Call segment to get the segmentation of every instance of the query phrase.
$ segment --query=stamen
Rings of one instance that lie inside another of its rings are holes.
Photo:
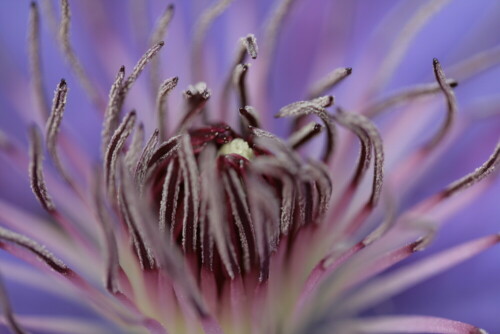
[[[227,117],[227,108],[229,93],[233,85],[235,73],[238,66],[243,63],[246,59],[247,55],[251,55],[252,59],[256,59],[258,51],[258,48],[255,36],[252,34],[250,34],[245,37],[240,39],[240,43],[236,57],[231,67],[230,74],[225,81],[223,90],[221,96],[221,118],[224,119]]]
[[[101,190],[102,174],[97,172],[93,186],[93,193],[94,203],[100,224],[104,235],[106,254],[106,268],[105,285],[107,290],[114,294],[118,291],[118,283],[119,259],[117,245],[113,229],[113,225],[108,214],[104,202]]]
[[[362,245],[367,246],[371,244],[383,236],[396,222],[396,204],[394,199],[391,194],[386,194],[388,195],[383,196],[385,204],[385,211],[384,209],[385,215],[384,220],[370,233],[362,240]]]
[[[249,105],[248,98],[245,81],[246,75],[248,71],[250,64],[238,64],[235,69],[233,75],[233,83],[238,89],[239,100],[240,108],[242,108],[248,105]]]
[[[125,117],[120,125],[114,133],[108,146],[106,152],[104,162],[105,179],[108,193],[111,197],[115,192],[116,188],[115,183],[116,166],[119,153],[132,130],[135,123],[136,117],[135,111],[132,111]]]
[[[70,269],[61,260],[56,257],[42,245],[35,241],[25,236],[9,230],[2,227],[0,227],[0,240],[7,241],[16,244],[22,248],[26,249],[37,256],[51,268],[57,272],[64,275],[69,273]],[[8,245],[3,245],[0,241],[0,248],[6,248]]]
[[[323,128],[319,123],[311,122],[297,131],[292,134],[287,141],[289,146],[296,150],[313,138],[319,134],[320,134]]]
[[[496,147],[493,153],[485,163],[478,168],[473,172],[456,181],[451,184],[445,189],[441,193],[443,197],[450,197],[458,192],[468,188],[479,182],[485,178],[493,172],[500,164],[500,141]]]
[[[240,179],[240,178],[234,170],[229,170],[229,180],[231,184],[235,191],[235,197],[242,208],[240,211],[240,217],[245,221],[245,225],[248,226],[251,234],[254,235],[254,230],[253,223],[251,218],[250,209],[248,205],[248,201],[247,197],[246,190]]]
[[[308,100],[314,99],[326,93],[333,88],[345,78],[352,73],[352,68],[348,67],[346,68],[338,68],[329,73],[323,78],[314,83],[309,91],[308,96]]]
[[[160,130],[156,129],[148,140],[137,162],[135,169],[135,175],[136,181],[140,186],[141,191],[143,186],[149,161],[154,153],[154,149],[155,149],[158,142],[159,131]],[[139,192],[142,194],[142,191]]]
[[[281,186],[280,223],[280,232],[285,235],[292,231],[296,231],[301,226],[305,223],[305,207],[306,201],[303,193],[304,191],[302,185],[306,179],[307,168],[291,156],[276,155],[278,156],[271,158],[260,158],[255,160],[252,164],[252,170],[268,177],[276,178],[280,182]]]
[[[294,185],[290,176],[283,176],[279,179],[283,182],[282,188],[281,217],[281,233],[287,235],[289,231],[292,224],[292,218],[293,220],[295,205],[294,207],[295,199]]]
[[[398,105],[402,103],[409,102],[417,98],[435,94],[441,92],[442,90],[439,83],[432,83],[428,84],[419,85],[403,90],[397,93],[371,105],[365,108],[362,113],[369,118],[373,118],[388,110],[390,108]],[[447,79],[446,82],[452,89],[458,86],[458,82],[452,79]]]
[[[250,256],[249,243],[242,220],[237,204],[235,190],[234,193],[227,175],[223,175],[222,178],[224,185],[224,189],[229,198],[229,203],[231,208],[231,212],[234,219],[234,222],[237,228],[241,247],[243,252],[243,266],[246,273],[250,270]],[[229,170],[228,173],[231,177],[232,181],[234,181],[234,177],[238,178],[238,175],[231,175],[237,173],[233,170]],[[236,182],[240,182],[238,179]]]
[[[146,171],[144,174],[146,177],[149,173],[149,171],[153,171],[160,163],[164,161],[172,155],[179,148],[179,144],[180,136],[175,136],[170,139],[166,142],[162,143],[152,154],[150,159],[148,160],[145,159],[143,165]],[[136,170],[136,178],[138,182],[141,180],[141,176],[143,172],[143,167],[139,168],[139,164]]]
[[[132,72],[123,84],[121,93],[124,98],[130,89],[133,84],[142,72],[146,66],[161,49],[164,45],[163,41],[158,42],[149,49],[146,52],[139,60],[132,70]]]
[[[183,204],[182,214],[181,221],[182,219],[181,228],[181,240],[182,250],[186,253],[187,229],[188,217],[190,208],[190,204],[189,199],[191,195],[191,191],[188,182],[188,176],[187,167],[185,166],[185,162],[179,159],[180,163],[180,169],[182,177],[184,184],[183,186],[184,194],[182,202]],[[182,148],[182,143],[181,146]]]
[[[317,212],[317,216],[313,219],[317,219],[319,224],[321,222],[320,218],[326,213],[328,209],[333,187],[332,182],[330,178],[330,173],[324,164],[312,160],[308,162],[310,166],[310,171],[316,183],[318,189],[319,195],[319,203]]]
[[[41,135],[39,129],[35,126],[30,127],[30,161],[29,172],[31,187],[34,194],[44,209],[50,213],[55,211],[55,207],[50,196],[49,195],[45,183],[42,164],[43,159]]]
[[[214,238],[215,244],[223,264],[230,278],[233,279],[235,275],[230,258],[229,247],[227,237],[227,228],[224,224],[227,220],[225,216],[225,211],[221,204],[224,203],[224,198],[221,185],[218,182],[216,162],[216,154],[215,147],[211,146],[207,146],[202,152],[200,158],[200,169],[205,175],[201,178],[202,182],[202,187],[203,197],[208,205],[208,212],[207,212],[210,235]]]
[[[425,145],[424,149],[429,150],[433,149],[436,145],[440,143],[444,137],[449,131],[453,122],[458,109],[455,95],[449,84],[447,83],[439,61],[434,57],[433,63],[435,76],[442,91],[446,98],[447,104],[447,112],[445,121],[441,128],[435,136]]]
[[[494,47],[482,52],[478,53],[463,61],[451,67],[448,72],[461,81],[467,80],[488,69],[499,65],[500,61],[500,47]]]
[[[256,164],[252,164],[252,168],[256,168],[259,163],[270,164],[276,166],[284,163],[283,167],[292,173],[296,173],[301,166],[301,161],[299,156],[279,138],[270,132],[257,128],[250,128],[251,134],[256,137],[253,143],[269,149],[275,149],[276,151],[277,157],[272,159],[263,157],[256,162]]]
[[[176,132],[181,132],[187,128],[194,117],[201,113],[208,99],[210,98],[211,94],[207,87],[206,83],[200,82],[193,86],[191,84],[184,93],[184,97],[186,98],[188,105],[188,109],[184,117],[181,121]]]
[[[368,169],[371,161],[372,153],[372,143],[371,139],[366,132],[360,125],[359,122],[355,122],[354,117],[345,116],[348,114],[342,113],[341,112],[340,117],[334,117],[337,121],[345,126],[355,133],[359,140],[361,149],[360,148],[360,152],[357,167],[354,175],[349,186],[353,189],[357,187]]]
[[[394,40],[387,55],[384,58],[383,62],[380,66],[379,72],[375,76],[371,90],[374,93],[385,87],[389,79],[393,77],[394,72],[399,65],[404,55],[410,46],[414,38],[430,19],[444,7],[451,0],[438,0],[427,3],[421,6],[415,14],[410,18]]]
[[[101,109],[104,104],[95,87],[87,75],[70,42],[70,32],[71,14],[68,0],[60,0],[61,12],[61,19],[59,27],[59,34],[58,32],[59,42],[64,55],[72,68],[86,93],[95,106]]]
[[[367,137],[364,139],[359,138],[369,147],[373,147],[374,157],[374,170],[372,192],[368,204],[372,208],[376,206],[380,197],[383,181],[383,172],[384,154],[382,140],[379,131],[372,122],[365,117],[358,114],[348,113],[339,108],[336,119],[338,120],[343,124],[351,128],[361,135]],[[363,135],[359,130],[365,134]],[[371,141],[369,144],[367,140]]]
[[[267,280],[269,274],[270,254],[280,233],[280,204],[275,196],[271,195],[273,190],[256,175],[250,175],[247,180],[246,184],[250,210],[252,219],[254,223],[255,237],[257,251],[259,255],[260,269],[259,282]]]
[[[161,85],[158,91],[156,100],[157,118],[159,133],[160,140],[162,141],[166,139],[166,121],[167,97],[170,92],[177,86],[178,81],[178,77],[174,77],[165,80]]]
[[[40,18],[37,3],[33,1],[31,2],[30,11],[28,37],[29,58],[31,74],[33,82],[33,88],[39,111],[43,120],[46,120],[49,116],[49,103],[46,96],[43,81],[40,46]]]
[[[245,37],[240,39],[242,45],[245,49],[252,59],[256,59],[258,54],[258,47],[256,39],[254,35],[253,34],[249,34]],[[242,63],[245,59],[241,59],[238,63]]]
[[[168,27],[173,17],[174,13],[174,4],[169,4],[164,12],[161,16],[156,23],[152,33],[150,39],[149,45],[152,47],[157,43],[165,39]],[[151,61],[150,69],[151,85],[151,89],[155,92],[159,84],[160,80],[159,78],[160,70],[159,72],[160,64],[160,59],[156,57]]]
[[[136,129],[133,134],[132,138],[131,143],[125,155],[124,161],[127,168],[131,172],[135,171],[135,167],[139,159],[142,148],[144,141],[145,134],[144,133],[144,126],[142,122],[141,122]]]
[[[159,229],[162,234],[166,231],[167,212],[172,212],[171,207],[173,204],[173,198],[171,198],[171,190],[169,189],[172,176],[173,172],[174,163],[169,163],[166,172],[165,179],[163,184],[159,215]]]
[[[23,329],[17,321],[14,315],[8,296],[6,289],[4,285],[3,280],[0,275],[0,304],[2,308],[5,320],[10,330],[15,334],[27,334],[27,332]]]
[[[388,299],[396,294],[409,288],[433,275],[436,275],[482,252],[500,242],[500,235],[491,235],[467,242],[446,250],[420,261],[398,269],[384,276],[380,276],[364,286],[357,289],[342,305],[342,311],[354,311],[359,312],[370,307],[379,301]]]
[[[177,218],[177,213],[178,205],[180,201],[179,197],[181,189],[181,183],[183,179],[183,176],[179,171],[180,168],[178,159],[176,159],[175,162],[176,163],[175,168],[177,174],[176,175],[174,187],[174,194],[173,198],[172,209],[170,213],[170,223],[169,221],[170,229],[170,238],[173,243],[175,238],[174,234],[176,226],[177,221],[176,216]]]
[[[281,29],[284,21],[286,17],[289,13],[295,0],[282,0],[268,21],[266,25],[265,32],[265,45],[266,53],[270,58],[274,54],[277,42],[277,39]],[[271,59],[268,61],[272,61]]]
[[[65,109],[68,89],[67,85],[64,79],[62,79],[59,84],[54,94],[52,109],[46,124],[46,143],[48,151],[56,167],[65,180],[70,180],[62,165],[57,149],[57,142],[58,134],[60,130],[60,126]]]
[[[329,161],[333,154],[335,149],[334,145],[336,130],[329,113],[323,108],[333,103],[333,96],[324,96],[311,101],[302,101],[293,103],[281,108],[279,112],[275,117],[287,117],[313,114],[319,117],[323,122],[327,131],[327,140],[325,149],[321,160],[326,163]]]
[[[317,97],[313,99],[310,101],[311,103],[319,105],[322,108],[326,108],[332,106],[334,103],[334,97],[330,95],[326,95],[326,96]]]
[[[123,82],[125,74],[125,68],[123,65],[119,70],[114,82],[110,88],[108,104],[104,115],[103,128],[101,134],[101,151],[103,154],[105,153],[111,138],[113,132],[116,128],[120,111],[122,104],[122,96],[120,93],[122,89]]]
[[[151,269],[155,268],[155,259],[152,251],[150,245],[147,244],[145,240],[145,236],[140,224],[140,216],[137,211],[137,203],[129,198],[129,197],[134,190],[124,188],[129,188],[126,180],[124,180],[118,193],[118,202],[121,214],[127,225],[134,246],[142,269]]]
[[[240,108],[239,111],[240,111],[240,115],[244,118],[244,120],[248,125],[249,126],[256,128],[260,128],[260,124],[257,113],[256,112],[254,108],[250,106],[245,106],[244,108]]]
[[[192,217],[190,217],[190,224],[192,224],[193,232],[193,243],[196,243],[196,232],[198,225],[198,215],[200,203],[199,195],[201,191],[198,180],[199,180],[199,175],[196,161],[191,144],[191,140],[190,135],[186,134],[181,137],[181,143],[179,151],[179,159],[182,170],[186,170],[184,179],[186,183],[184,187],[186,196],[184,205],[187,205],[188,201],[188,197],[191,197],[192,210]],[[186,206],[183,219],[183,248],[186,249],[185,244],[185,229],[187,225],[188,211]]]
[[[204,78],[203,67],[203,54],[202,50],[205,37],[209,28],[216,18],[222,14],[233,1],[234,0],[219,0],[204,11],[201,15],[195,26],[194,32],[192,54],[192,59],[193,79],[196,81],[200,80]]]

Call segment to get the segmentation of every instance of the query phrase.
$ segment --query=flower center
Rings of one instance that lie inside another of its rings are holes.
[[[170,151],[164,150],[165,159],[161,159],[151,174],[150,190],[156,207],[159,211],[160,231],[180,246],[187,259],[198,270],[205,270],[213,273],[219,282],[240,275],[254,273],[262,280],[267,277],[270,256],[277,248],[283,236],[296,234],[304,227],[318,222],[326,209],[330,192],[330,179],[314,164],[303,163],[296,155],[288,158],[289,152],[271,152],[261,148],[253,135],[243,139],[226,124],[216,124],[191,130],[188,135],[174,137],[170,146]]]

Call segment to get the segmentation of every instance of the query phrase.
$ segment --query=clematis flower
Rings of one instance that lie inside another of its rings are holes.
[[[14,333],[445,333],[483,333],[492,323],[466,323],[463,317],[444,318],[432,307],[434,295],[424,295],[430,307],[412,312],[413,300],[408,297],[395,303],[410,313],[384,312],[384,302],[423,281],[469,259],[500,243],[500,234],[486,233],[438,251],[425,251],[445,225],[465,211],[486,210],[478,200],[499,195],[495,172],[500,162],[499,124],[495,90],[488,96],[487,80],[480,75],[499,64],[498,39],[491,45],[457,40],[459,57],[441,57],[446,49],[429,42],[422,57],[406,59],[412,44],[424,28],[445,29],[435,19],[461,20],[457,13],[480,10],[477,4],[457,9],[446,1],[400,2],[381,9],[372,3],[280,0],[274,4],[218,0],[198,11],[194,3],[163,4],[135,1],[125,4],[119,1],[86,3],[68,0],[1,5],[26,8],[28,58],[21,60],[8,53],[2,61],[2,105],[10,113],[2,121],[0,146],[3,162],[0,207],[0,246],[8,255],[1,258],[0,273],[12,288],[15,283],[37,291],[24,303],[15,302],[17,290],[0,284],[1,324]],[[470,39],[480,35],[499,19],[496,11],[482,5],[484,21],[467,19],[464,25],[474,27]],[[356,16],[381,19],[378,26],[365,22],[360,39],[350,39],[346,28]],[[46,312],[62,299],[79,308]],[[17,188],[28,179],[35,202]],[[158,15],[149,33],[148,9]],[[35,299],[45,305],[25,312]],[[8,37],[24,41],[14,28]],[[483,123],[481,134],[469,135]],[[450,155],[463,167],[450,165]],[[467,83],[478,79],[479,90]],[[425,55],[436,52],[443,61]],[[190,21],[191,10],[197,13],[194,23]],[[473,111],[460,112],[462,104]],[[123,15],[132,8],[132,19]]]

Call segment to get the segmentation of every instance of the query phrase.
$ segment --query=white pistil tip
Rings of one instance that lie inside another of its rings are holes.
[[[250,147],[247,142],[242,139],[238,138],[237,138],[225,144],[218,150],[218,155],[222,155],[237,154],[249,160],[250,160],[254,157],[254,153],[252,149]]]

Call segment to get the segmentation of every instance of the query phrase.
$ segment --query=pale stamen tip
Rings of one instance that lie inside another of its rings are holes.
[[[237,138],[223,145],[222,145],[218,152],[218,155],[225,155],[236,154],[241,156],[249,160],[253,159],[254,155],[253,151],[245,140],[238,138]]]

